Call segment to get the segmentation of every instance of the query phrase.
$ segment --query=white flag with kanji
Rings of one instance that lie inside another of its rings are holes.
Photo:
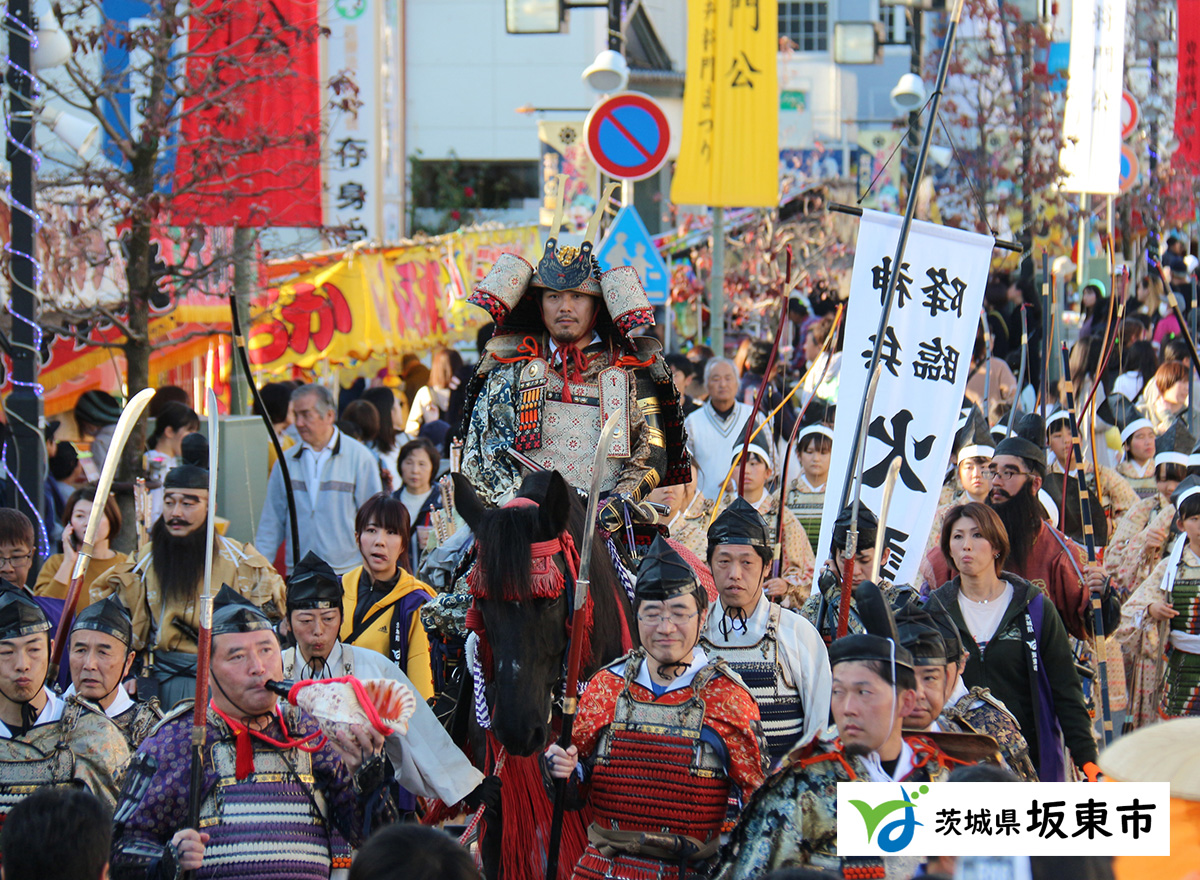
[[[911,583],[915,579],[946,474],[968,374],[994,242],[993,237],[914,220],[908,239],[880,357],[880,380],[871,413],[862,422],[867,434],[861,503],[879,516],[887,468],[897,455],[902,461],[886,526],[886,545],[890,554],[881,574],[896,583]],[[842,496],[853,451],[870,356],[874,344],[902,221],[898,216],[866,210],[861,217],[850,289],[832,452],[816,559],[828,559],[833,523],[843,505]]]

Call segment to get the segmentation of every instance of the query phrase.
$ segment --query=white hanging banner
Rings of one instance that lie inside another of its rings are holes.
[[[878,515],[886,472],[893,458],[900,454],[902,463],[891,503],[886,541],[891,553],[882,575],[898,583],[909,583],[916,575],[941,490],[965,388],[994,241],[990,236],[971,233],[917,220],[910,231],[880,359],[881,373],[872,411],[863,424],[868,433],[861,503]],[[881,310],[903,219],[898,216],[865,210],[859,227],[850,292],[832,454],[816,558],[826,558],[853,449],[855,430]]]
[[[1073,0],[1071,11],[1071,43],[1067,92],[1063,121],[1064,144],[1060,152],[1060,166],[1064,173],[1063,188],[1067,192],[1106,194],[1118,194],[1120,187],[1121,153],[1121,111],[1122,107],[1126,0]]]

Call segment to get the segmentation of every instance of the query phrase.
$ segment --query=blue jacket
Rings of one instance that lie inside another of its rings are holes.
[[[355,514],[365,501],[383,489],[376,457],[364,445],[337,431],[332,440],[334,451],[322,470],[317,491],[307,485],[303,455],[313,453],[301,444],[285,453],[297,509],[300,550],[293,557],[286,497],[281,468],[271,470],[266,497],[256,536],[255,544],[268,559],[272,559],[285,538],[288,544],[286,559],[302,558],[311,550],[327,562],[340,575],[362,564],[354,533]]]

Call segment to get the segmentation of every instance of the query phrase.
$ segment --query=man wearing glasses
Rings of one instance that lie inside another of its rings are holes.
[[[989,469],[991,488],[987,503],[997,514],[1006,530],[1011,548],[1005,568],[1044,590],[1054,603],[1071,635],[1084,639],[1088,638],[1091,614],[1089,589],[1103,587],[1104,572],[1098,565],[1089,565],[1083,552],[1074,542],[1047,522],[1037,495],[1046,472],[1046,457],[1043,449],[1029,440],[1015,435],[999,442]],[[952,574],[939,546],[930,550],[922,564],[921,573],[929,589],[935,589],[948,581]]]
[[[634,604],[642,646],[598,673],[590,682],[580,702],[571,748],[549,747],[546,758],[552,777],[569,780],[575,806],[589,802],[594,812],[588,847],[575,869],[574,877],[637,878],[663,876],[667,869],[682,876],[705,875],[717,853],[731,789],[747,797],[763,782],[767,752],[754,699],[741,681],[720,659],[710,659],[697,644],[707,616],[707,596],[691,567],[659,536],[638,565]]]
[[[25,514],[12,508],[0,508],[0,595],[9,591],[19,592],[31,599],[39,606],[51,622],[51,639],[57,636],[56,629],[65,601],[50,596],[36,595],[27,586],[34,560],[37,543],[33,524]],[[65,687],[71,682],[65,667],[60,671],[59,684]]]

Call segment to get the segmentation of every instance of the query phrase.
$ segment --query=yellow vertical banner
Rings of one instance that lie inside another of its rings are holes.
[[[689,0],[684,112],[680,154],[673,177],[671,198],[675,204],[696,204],[726,207],[771,207],[778,204],[778,158],[779,92],[777,66],[777,0]]]

